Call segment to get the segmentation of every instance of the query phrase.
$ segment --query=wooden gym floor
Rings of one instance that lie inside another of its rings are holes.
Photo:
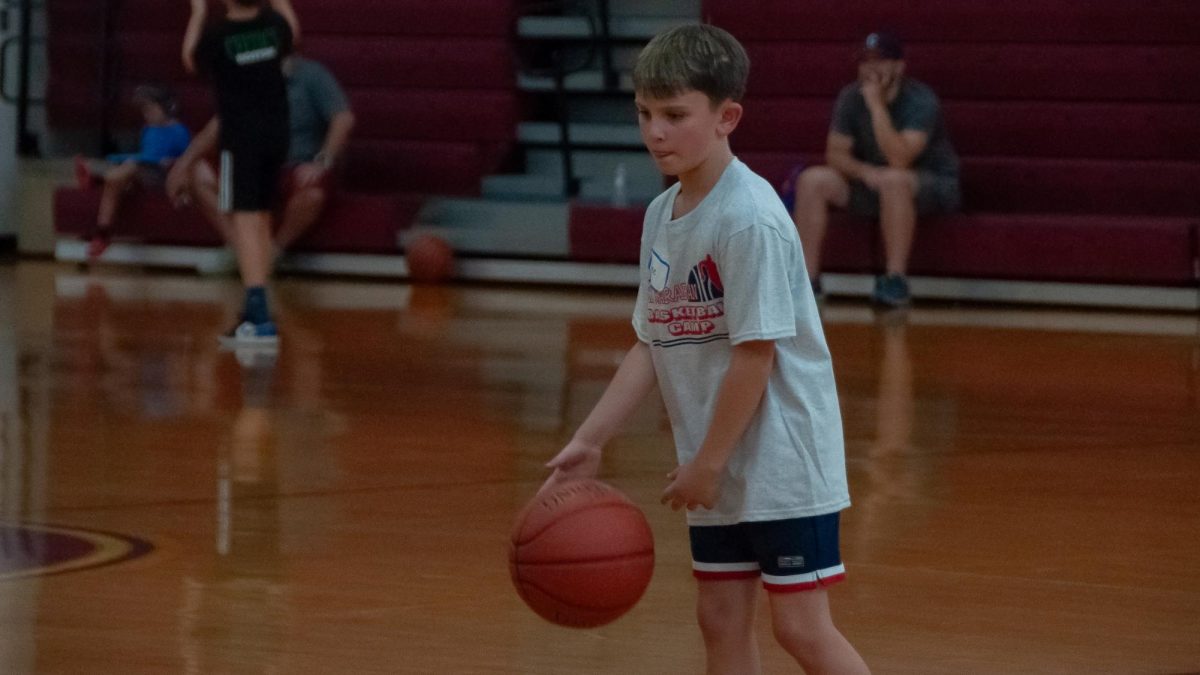
[[[662,405],[652,400],[610,449],[602,475],[644,507],[656,534],[657,571],[643,602],[617,623],[591,632],[561,629],[542,622],[522,605],[509,583],[505,547],[513,516],[540,484],[542,467],[594,403],[629,343],[632,293],[479,286],[442,288],[283,278],[276,294],[284,345],[276,362],[218,352],[215,338],[239,298],[234,281],[29,263],[0,266],[0,673],[621,673],[702,673],[702,647],[692,614],[693,590],[683,518],[656,503],[673,455]],[[877,316],[863,305],[834,305],[825,313],[844,414],[853,505],[843,516],[843,551],[850,579],[832,592],[836,620],[878,674],[1098,673],[1162,674],[1200,671],[1200,320],[1195,316],[920,307],[905,315]],[[773,642],[765,621],[760,624],[766,673],[799,672]]]

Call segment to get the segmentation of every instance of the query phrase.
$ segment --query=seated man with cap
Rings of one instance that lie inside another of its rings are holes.
[[[927,85],[905,76],[903,45],[896,36],[878,31],[868,36],[860,52],[857,81],[843,88],[836,101],[826,151],[826,165],[806,169],[796,178],[793,216],[802,242],[807,269],[815,293],[821,296],[820,258],[830,207],[848,210],[852,215],[879,219],[885,253],[885,274],[877,276],[872,300],[887,307],[907,306],[911,300],[906,274],[917,218],[955,211],[960,207],[959,160],[947,136],[938,97]]]

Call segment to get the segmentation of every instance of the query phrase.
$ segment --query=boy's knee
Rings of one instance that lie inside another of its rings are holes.
[[[819,627],[802,626],[799,622],[777,621],[773,625],[773,634],[777,642],[788,652],[802,661],[814,654],[820,649],[822,638]]]
[[[698,615],[698,623],[706,642],[713,643],[739,636],[747,632],[747,627],[740,616],[712,611],[707,612],[701,611]]]
[[[737,606],[735,603],[723,602],[718,599],[710,598],[705,601],[700,602],[697,608],[697,617],[700,628],[707,642],[741,635],[752,629],[752,624],[747,621],[745,608]]]

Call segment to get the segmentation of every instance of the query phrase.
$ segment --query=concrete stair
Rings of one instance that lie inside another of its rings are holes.
[[[610,34],[613,41],[611,60],[619,76],[616,88],[606,87],[598,56],[590,68],[568,75],[565,81],[571,113],[572,170],[580,182],[580,202],[637,206],[645,205],[663,190],[665,181],[642,146],[632,99],[633,88],[630,71],[639,51],[653,35],[672,26],[699,20],[702,0],[610,0]],[[552,119],[529,119],[519,124],[516,139],[524,155],[524,173],[489,175],[482,180],[480,199],[433,199],[422,210],[415,227],[403,236],[401,242],[419,232],[437,232],[465,255],[543,259],[565,259],[569,254],[568,230],[569,208],[564,191],[559,125]],[[529,16],[518,19],[517,36],[526,41],[546,40],[585,49],[590,37],[587,19],[575,16]],[[531,99],[547,101],[554,93],[554,79],[527,73],[518,74],[518,85]],[[625,198],[613,199],[618,166],[625,172]]]

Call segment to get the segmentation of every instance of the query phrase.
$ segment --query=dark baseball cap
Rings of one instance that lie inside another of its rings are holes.
[[[876,31],[867,36],[860,52],[860,60],[874,59],[897,60],[903,59],[903,45],[900,39],[894,34],[883,31]]]

